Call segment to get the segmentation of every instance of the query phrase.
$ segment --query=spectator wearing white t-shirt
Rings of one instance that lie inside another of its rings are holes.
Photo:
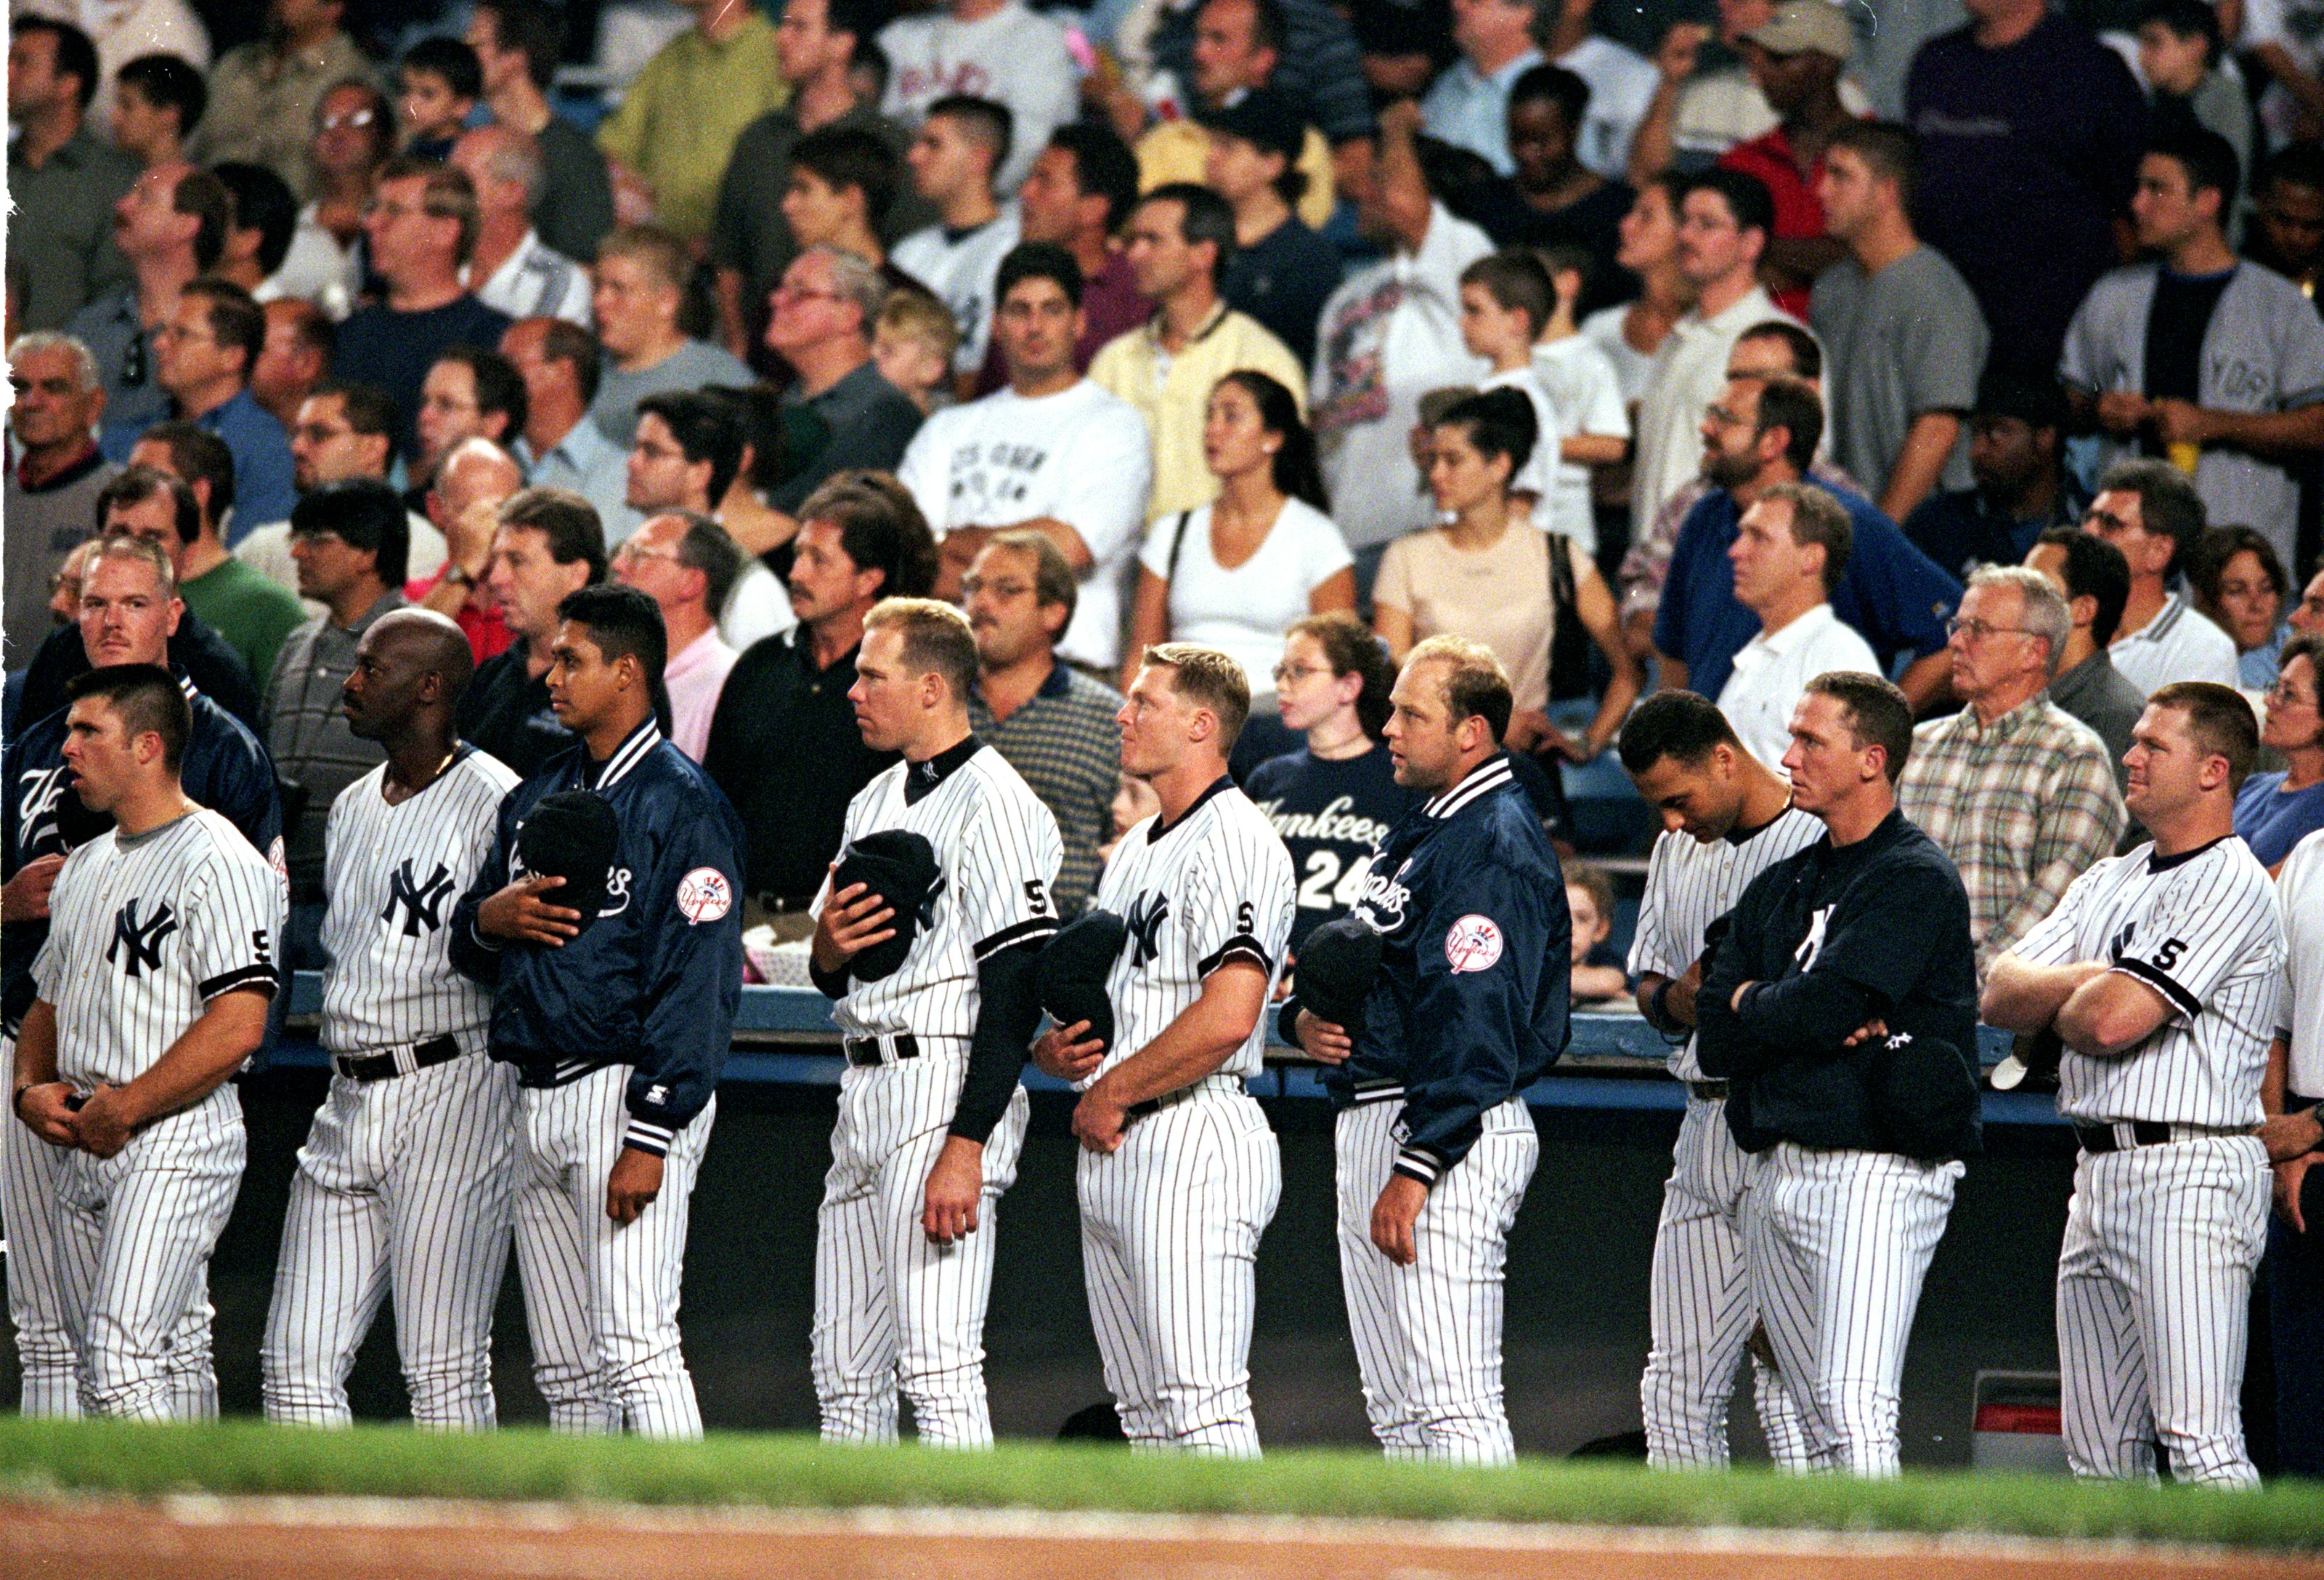
[[[1563,532],[1595,554],[1596,540],[1592,490],[1592,467],[1618,465],[1628,455],[1631,427],[1620,376],[1608,352],[1577,328],[1576,311],[1591,262],[1587,248],[1567,243],[1540,252],[1555,293],[1555,306],[1531,350],[1532,370],[1557,417],[1561,441],[1558,457],[1550,470],[1545,508],[1536,516],[1548,530]]]
[[[878,43],[888,58],[890,73],[881,111],[908,125],[918,124],[947,96],[968,95],[1006,105],[1015,124],[1014,153],[1003,156],[997,175],[1002,189],[1015,190],[1056,129],[1074,120],[1078,113],[1080,75],[1068,51],[1065,32],[1056,20],[1033,13],[1019,0],[949,0],[949,4],[897,20],[880,31]]]
[[[930,108],[905,157],[915,189],[938,210],[939,222],[905,236],[890,252],[890,263],[926,286],[951,310],[959,332],[953,369],[964,379],[973,376],[985,360],[994,307],[994,282],[1001,261],[1020,239],[1019,208],[996,198],[996,173],[1007,159],[1014,138],[1010,111],[1003,104],[971,97],[940,97]]]
[[[962,575],[993,532],[1011,529],[1037,531],[1056,544],[1080,583],[1075,612],[1056,650],[1060,656],[1091,672],[1109,676],[1120,661],[1121,584],[1142,525],[1152,473],[1151,441],[1135,409],[1084,378],[1074,367],[1073,353],[1083,328],[1082,273],[1071,253],[1053,244],[1027,243],[1010,251],[999,270],[994,336],[1009,374],[1010,386],[977,402],[939,411],[916,433],[896,473],[940,540],[939,596],[957,602]]]
[[[1748,751],[1778,773],[1789,745],[1792,715],[1810,679],[1833,670],[1880,674],[1878,661],[1864,638],[1838,619],[1828,601],[1847,564],[1853,533],[1848,513],[1829,492],[1812,485],[1783,482],[1768,486],[1743,516],[1728,556],[1734,566],[1735,598],[1759,616],[1763,630],[1736,654],[1730,676],[1715,700]]]
[[[1587,112],[1577,132],[1577,155],[1584,165],[1609,180],[1621,180],[1626,173],[1633,138],[1653,99],[1661,79],[1656,69],[1635,51],[1591,32],[1595,0],[1539,0],[1531,32],[1546,60],[1580,76],[1591,88]]]
[[[2103,474],[2083,522],[2083,529],[2121,550],[2131,571],[2131,589],[2108,651],[2115,668],[2144,695],[2178,681],[2208,681],[2233,688],[2240,683],[2240,661],[2232,638],[2197,610],[2183,592],[2170,589],[2205,528],[2206,511],[2190,476],[2168,461],[2143,459],[2119,463]]]
[[[1157,519],[1141,552],[1126,669],[1149,646],[1171,641],[1199,642],[1226,651],[1242,664],[1256,708],[1274,694],[1273,672],[1291,625],[1310,614],[1356,607],[1352,555],[1327,513],[1312,437],[1300,420],[1294,394],[1277,379],[1254,370],[1239,370],[1218,380],[1206,404],[1202,450],[1221,490],[1213,503]]]

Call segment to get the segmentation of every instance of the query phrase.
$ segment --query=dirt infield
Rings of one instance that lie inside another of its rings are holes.
[[[417,1500],[181,1497],[149,1502],[73,1498],[0,1502],[0,1573],[14,1580],[756,1580],[770,1576],[828,1576],[842,1580],[2162,1580],[2324,1576],[2324,1559],[2148,1545],[1997,1538],[1723,1531],[1678,1532],[1404,1522],[891,1511],[801,1516],[565,1504],[492,1504]]]

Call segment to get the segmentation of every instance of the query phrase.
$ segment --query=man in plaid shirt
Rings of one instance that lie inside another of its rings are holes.
[[[2075,878],[2112,851],[2127,821],[2106,748],[2096,734],[2048,700],[2046,691],[2066,647],[2071,620],[2064,600],[2046,577],[2020,567],[1986,568],[1975,573],[1950,628],[1950,684],[1966,705],[1961,713],[1919,725],[1898,787],[1900,806],[1953,861],[1968,891],[1978,976],[2053,909]]]

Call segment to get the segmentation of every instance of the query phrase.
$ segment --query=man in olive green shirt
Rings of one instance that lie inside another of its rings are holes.
[[[330,88],[349,78],[375,87],[376,74],[368,60],[342,29],[345,0],[271,0],[266,36],[227,51],[210,72],[208,106],[188,142],[188,158],[206,166],[228,160],[254,162],[275,171],[303,203],[315,197],[318,181],[309,153],[318,106]]]
[[[86,124],[87,107],[97,86],[97,60],[88,35],[67,23],[20,16],[12,23],[7,87],[9,116],[14,132],[7,154],[6,188],[17,208],[7,226],[6,254],[21,298],[15,305],[23,330],[59,330],[85,304],[130,279],[130,266],[113,241],[114,207],[139,176],[138,163],[91,134]]]
[[[775,29],[749,0],[678,0],[697,20],[655,55],[625,92],[620,106],[598,129],[598,144],[614,164],[616,185],[628,176],[642,182],[653,199],[658,225],[692,243],[707,236],[722,179],[741,131],[760,115],[787,103],[790,90],[780,71]]]

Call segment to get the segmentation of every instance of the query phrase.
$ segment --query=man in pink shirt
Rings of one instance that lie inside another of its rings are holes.
[[[666,627],[669,656],[663,674],[670,702],[669,738],[690,760],[701,762],[720,692],[739,655],[719,634],[715,621],[742,568],[742,552],[718,523],[692,511],[673,511],[652,516],[616,549],[610,564],[614,581],[643,590],[660,608]]]

